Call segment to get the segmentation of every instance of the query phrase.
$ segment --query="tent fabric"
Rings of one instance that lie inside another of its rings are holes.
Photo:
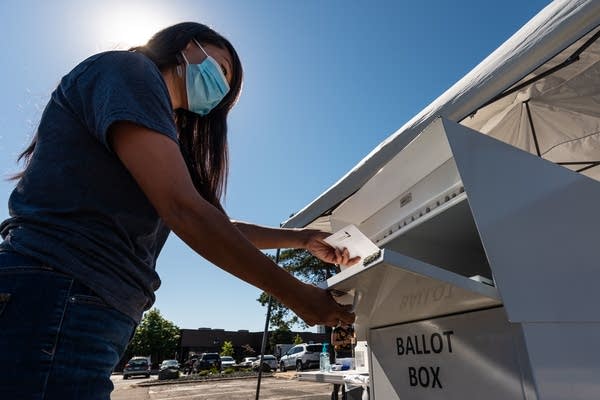
[[[464,124],[533,153],[537,151],[531,130],[533,124],[537,139],[543,143],[540,152],[546,158],[554,162],[585,161],[600,161],[598,106],[600,81],[600,43],[582,56],[588,68],[576,74],[577,67],[568,67],[525,88],[488,105],[491,100],[519,82],[544,71],[561,61],[557,55],[568,54],[572,47],[592,34],[600,24],[600,0],[555,0],[541,11],[502,45],[465,76],[373,150],[337,182],[312,202],[281,225],[285,227],[302,227],[309,226],[325,230],[331,230],[328,218],[329,212],[359,189],[439,115]],[[598,87],[592,88],[588,79],[594,79]],[[600,174],[598,167],[587,170]],[[568,74],[577,75],[573,80]],[[537,115],[529,120],[531,114]]]
[[[586,165],[586,161],[591,162],[600,160],[600,39],[595,38],[600,30],[596,29],[576,42],[556,57],[532,73],[526,78],[531,79],[544,73],[562,62],[585,43],[594,40],[593,45],[580,55],[580,60],[556,71],[519,91],[513,93],[477,111],[473,118],[468,117],[460,123],[471,128],[557,163],[582,163],[572,165],[573,170]],[[600,168],[587,170],[586,174],[596,179],[600,179]]]

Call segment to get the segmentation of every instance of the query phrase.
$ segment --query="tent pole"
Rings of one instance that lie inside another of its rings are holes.
[[[541,157],[541,154],[537,137],[534,125],[533,124],[532,117],[529,106],[529,100],[523,102],[525,106],[527,114],[528,120],[532,133],[536,149],[536,154],[537,152],[538,157]]]
[[[582,172],[586,170],[590,169],[599,165],[600,165],[600,162],[594,162],[587,166],[576,170],[576,172]]]
[[[261,380],[263,367],[262,369],[263,358],[265,351],[269,328],[270,317],[273,300],[273,298],[270,294],[267,308],[265,324],[263,334],[261,346],[261,350],[259,360],[258,377],[257,381],[256,394],[255,400],[259,400]],[[279,264],[280,253],[280,249],[277,249],[275,259],[275,263]]]

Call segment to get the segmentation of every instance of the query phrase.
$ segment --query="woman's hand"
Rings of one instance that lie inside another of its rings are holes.
[[[360,259],[360,257],[349,258],[349,250],[334,248],[323,240],[331,234],[326,232],[315,230],[305,230],[308,236],[305,247],[313,255],[323,261],[328,263],[348,266],[356,264]]]
[[[285,304],[290,308],[306,323],[311,326],[319,324],[329,326],[348,325],[354,323],[355,315],[351,312],[352,304],[341,305],[335,301],[329,291],[310,284],[301,283],[293,294]]]

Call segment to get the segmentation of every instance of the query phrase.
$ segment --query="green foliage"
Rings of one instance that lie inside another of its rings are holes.
[[[175,358],[180,338],[180,330],[176,325],[162,317],[158,309],[153,308],[145,313],[127,349],[127,353],[131,356],[143,355],[144,356],[150,356],[154,364],[158,363],[165,359]]]
[[[220,355],[223,356],[233,356],[234,354],[234,347],[232,342],[230,341],[224,341],[223,345],[222,346]]]
[[[280,252],[279,264],[286,270],[304,282],[315,283],[325,280],[337,272],[336,267],[332,264],[325,263],[320,260],[304,249],[287,249]],[[295,325],[304,328],[308,326],[289,309],[275,299],[272,299],[270,322],[270,327],[282,330],[291,330]],[[268,304],[270,296],[264,291],[257,300],[264,306]],[[272,260],[275,257],[271,256]]]
[[[299,334],[296,334],[296,336],[294,338],[293,344],[295,345],[299,344],[304,343],[304,341]]]
[[[269,341],[270,353],[274,355],[275,349],[275,344],[287,344],[292,343],[293,339],[293,335],[291,331],[285,327],[281,327],[270,333],[269,337]]]
[[[230,374],[235,372],[236,371],[235,368],[229,367],[223,370],[224,375],[225,374]]]

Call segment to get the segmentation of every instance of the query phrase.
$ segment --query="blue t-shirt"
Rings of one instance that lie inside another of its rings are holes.
[[[168,236],[169,230],[130,174],[108,145],[107,130],[115,121],[131,121],[163,134],[177,142],[177,131],[167,87],[159,70],[151,60],[139,53],[124,51],[111,51],[92,56],[77,66],[61,80],[44,111],[37,133],[37,143],[30,163],[9,199],[10,218],[0,224],[0,233],[5,240],[1,248],[16,250],[60,271],[67,273],[92,289],[109,304],[137,321],[155,300],[154,292],[161,283],[155,271],[156,259]]]

